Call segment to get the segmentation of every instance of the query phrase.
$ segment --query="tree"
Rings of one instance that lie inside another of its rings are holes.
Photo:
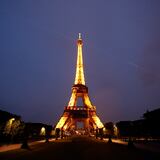
[[[114,126],[113,122],[108,122],[104,124],[106,131],[106,135],[109,136],[109,137],[114,135]]]

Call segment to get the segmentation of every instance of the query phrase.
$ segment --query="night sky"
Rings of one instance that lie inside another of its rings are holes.
[[[134,120],[142,118],[142,114],[148,110],[152,110],[160,107],[160,0],[59,0],[0,0],[0,109],[8,111],[22,116],[23,121],[40,122],[50,124],[55,124],[63,113],[64,106],[68,104],[75,75],[75,69],[77,49],[76,42],[79,32],[82,32],[83,46],[83,53],[86,84],[89,88],[89,93],[91,101],[97,108],[97,112],[103,122],[111,121],[116,122],[122,120]]]

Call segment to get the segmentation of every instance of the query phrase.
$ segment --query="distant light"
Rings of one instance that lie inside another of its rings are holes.
[[[12,118],[10,119],[9,120],[9,124],[12,125],[12,124],[15,119],[16,118]]]
[[[9,119],[12,121],[13,121],[16,119],[14,118]]]
[[[6,123],[4,131],[5,134],[9,134],[11,130],[13,122],[15,119],[16,118],[13,118],[9,119]]]
[[[115,124],[113,125],[114,129],[114,133],[117,137],[118,133],[118,129],[116,125]]]
[[[44,136],[46,134],[46,130],[45,127],[42,127],[40,133],[41,136]]]

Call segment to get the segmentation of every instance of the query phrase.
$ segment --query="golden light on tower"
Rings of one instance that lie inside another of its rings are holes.
[[[77,41],[77,47],[78,45],[77,53],[77,57],[76,72],[75,80],[74,84],[80,84],[85,85],[84,71],[83,60],[82,53],[82,49],[83,41],[82,43],[81,33],[79,33],[79,37]]]
[[[61,118],[57,125],[56,124],[56,128],[62,128],[64,125],[68,117],[61,117]]]
[[[5,127],[4,132],[5,134],[9,134],[11,130],[13,122],[15,121],[15,118],[12,118],[8,120]]]
[[[97,127],[99,128],[103,128],[104,126],[102,122],[100,120],[98,116],[93,116],[92,118],[96,124]]]
[[[90,131],[88,130],[100,129],[104,127],[103,123],[100,120],[96,113],[96,107],[92,105],[88,93],[88,88],[85,84],[84,70],[83,59],[83,51],[82,53],[83,42],[81,36],[80,32],[79,35],[77,42],[77,55],[76,70],[75,79],[74,83],[72,87],[72,92],[67,108],[66,106],[63,114],[56,126],[56,129],[71,130],[69,129],[76,128],[77,124],[77,122],[83,122],[84,126],[84,129]],[[77,106],[77,100],[78,98],[82,98],[83,104],[83,106]]]
[[[85,87],[84,69],[83,60],[83,54],[82,50],[83,42],[81,37],[81,33],[79,33],[79,36],[77,42],[77,56],[76,71],[75,80],[74,85],[84,85]],[[72,89],[72,94],[70,100],[68,104],[68,106],[76,106],[77,104],[76,105],[77,99],[77,89]],[[88,94],[83,94],[83,100],[86,106],[91,107],[92,107],[91,101],[90,100]]]

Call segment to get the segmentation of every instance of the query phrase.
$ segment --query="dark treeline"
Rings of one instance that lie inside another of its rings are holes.
[[[138,120],[128,121],[120,121],[115,124],[115,125],[111,122],[105,123],[106,132],[107,136],[112,135],[110,136],[125,137],[131,137],[142,138],[142,137],[147,139],[148,138],[160,138],[160,123],[159,125],[160,119],[160,108],[152,111],[148,111],[143,114],[143,118]]]
[[[41,123],[30,123],[22,121],[21,116],[17,115],[4,111],[0,110],[0,145],[6,143],[16,143],[23,142],[25,138],[26,139],[31,141],[43,139],[45,138],[46,140],[52,137],[55,137],[55,133],[54,129],[55,128],[50,125],[45,124]],[[143,118],[138,120],[128,121],[120,121],[115,124],[111,122],[108,122],[104,124],[104,128],[99,131],[102,131],[102,132],[98,133],[102,136],[103,131],[103,137],[115,137],[122,138],[127,137],[144,138],[146,139],[151,138],[155,138],[159,139],[160,137],[160,124],[159,126],[160,118],[160,108],[152,111],[147,111],[147,112],[143,114]]]
[[[21,116],[17,115],[4,111],[0,110],[0,145],[4,143],[17,143],[22,142],[26,136],[28,140],[38,140],[43,139],[47,137],[51,137],[52,133],[52,126],[50,125],[45,124],[41,123],[30,123],[22,121]]]

